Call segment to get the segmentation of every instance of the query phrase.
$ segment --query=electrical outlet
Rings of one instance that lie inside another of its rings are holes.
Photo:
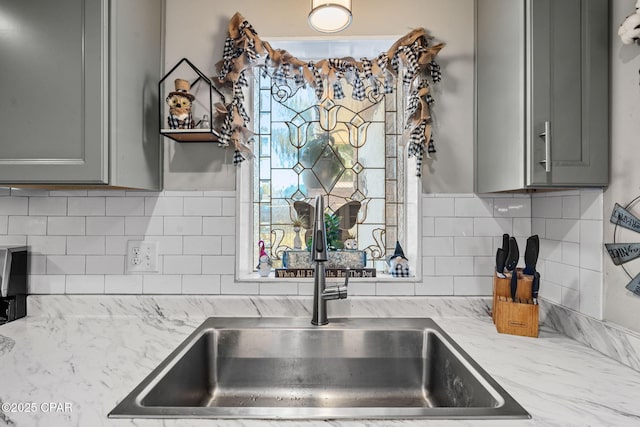
[[[158,272],[158,243],[151,241],[128,241],[127,258],[127,272],[133,273],[140,272]]]

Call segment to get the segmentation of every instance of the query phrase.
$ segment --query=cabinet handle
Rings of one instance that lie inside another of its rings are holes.
[[[551,172],[551,126],[550,121],[545,121],[545,129],[543,133],[539,134],[539,137],[544,139],[545,145],[545,159],[540,161],[539,160],[539,164],[544,165],[547,173]]]

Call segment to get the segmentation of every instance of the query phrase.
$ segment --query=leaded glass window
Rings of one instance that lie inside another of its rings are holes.
[[[330,212],[341,212],[340,208],[350,201],[359,201],[361,205],[355,224],[346,231],[358,240],[358,249],[367,251],[367,266],[385,270],[384,255],[392,252],[396,241],[404,239],[406,215],[404,211],[405,167],[406,154],[401,143],[402,103],[401,85],[397,84],[393,94],[378,93],[367,86],[364,101],[357,101],[352,98],[353,85],[343,83],[344,98],[325,80],[325,93],[319,101],[313,88],[292,80],[278,79],[256,69],[253,98],[254,127],[257,131],[253,177],[253,203],[254,249],[262,239],[274,261],[274,267],[281,267],[283,250],[293,249],[295,234],[292,223],[298,214],[293,206],[295,201],[311,202],[317,194],[324,195]]]

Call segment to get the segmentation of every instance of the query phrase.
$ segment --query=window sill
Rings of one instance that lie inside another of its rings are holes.
[[[236,282],[281,283],[313,283],[314,279],[312,278],[276,278],[274,272],[271,272],[268,277],[262,277],[256,272],[252,272],[250,273],[246,273],[238,274],[235,279]],[[422,282],[422,279],[415,275],[408,277],[394,277],[387,273],[382,273],[378,272],[376,277],[360,278],[349,278],[349,282],[362,283],[398,282]],[[340,278],[327,278],[327,284],[341,283],[345,281]]]

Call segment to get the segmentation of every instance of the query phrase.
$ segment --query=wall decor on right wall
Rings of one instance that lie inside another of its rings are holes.
[[[640,243],[629,243],[623,240],[623,243],[617,243],[620,239],[619,232],[623,229],[629,230],[635,233],[640,233],[640,219],[630,211],[640,200],[640,195],[623,207],[616,202],[609,221],[615,225],[613,236],[613,243],[605,244],[606,249],[614,264],[622,268],[631,281],[626,285],[626,289],[630,291],[635,295],[640,296],[640,272],[633,277],[625,264],[640,257]]]

